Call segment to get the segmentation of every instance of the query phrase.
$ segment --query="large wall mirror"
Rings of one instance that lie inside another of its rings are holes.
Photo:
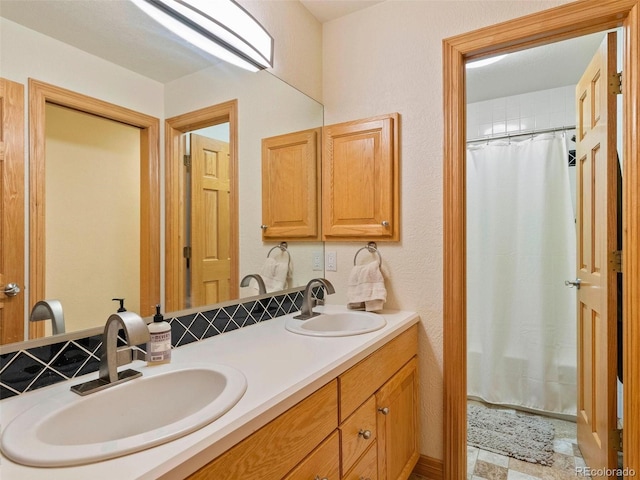
[[[132,5],[125,2],[69,2],[52,0],[47,2],[3,1],[0,23],[1,57],[0,76],[25,85],[27,103],[30,78],[159,119],[161,128],[158,146],[160,169],[156,186],[160,190],[158,241],[160,248],[160,261],[158,278],[159,292],[148,297],[145,303],[165,303],[166,287],[173,281],[170,270],[165,274],[165,250],[171,245],[187,248],[183,232],[165,230],[165,214],[173,209],[185,212],[190,200],[184,197],[173,199],[165,196],[165,181],[171,181],[170,171],[164,163],[175,159],[165,158],[162,124],[167,119],[229,102],[236,102],[235,134],[229,136],[230,127],[226,126],[229,142],[234,142],[237,170],[237,205],[232,223],[237,225],[236,275],[232,281],[237,284],[245,275],[259,273],[269,256],[292,263],[285,288],[302,286],[313,277],[322,276],[323,272],[313,270],[313,255],[324,248],[321,242],[288,242],[287,253],[276,248],[280,242],[263,243],[261,237],[261,138],[322,126],[324,106],[267,72],[251,73],[200,55],[187,45],[163,32]],[[106,315],[119,307],[110,299],[122,295],[115,291],[97,291],[97,298],[80,295],[92,314],[82,314],[83,320],[72,318],[75,308],[60,289],[65,280],[57,278],[56,294],[65,309],[66,335],[79,338],[86,329],[99,330],[106,320]],[[38,279],[38,260],[25,258],[26,289],[21,292],[25,316],[10,321],[23,322],[28,333],[28,313],[37,299],[28,299],[32,286],[42,282],[41,299],[50,298],[54,288],[49,286],[49,277],[55,277],[55,268],[49,268],[45,280]],[[185,138],[192,134],[215,138],[224,135],[225,126],[214,123],[184,129]],[[258,293],[252,282],[248,287],[234,286],[228,300],[253,296]],[[65,277],[83,276],[89,279],[102,275],[100,271],[78,272],[83,262],[78,261],[76,267],[63,273]],[[53,233],[57,224],[66,225],[62,220],[48,219],[46,225],[52,241],[66,243]],[[141,306],[138,299],[125,300],[125,306],[145,312],[153,305]],[[185,308],[209,305],[205,302],[177,304],[167,312]],[[141,231],[132,229],[130,238],[139,248]],[[116,278],[123,266],[114,264],[108,275]],[[100,217],[99,207],[87,207],[96,218]],[[71,112],[55,111],[56,118],[65,118]],[[47,244],[47,257],[55,258],[52,248]],[[30,235],[26,235],[26,252],[30,249]],[[64,192],[64,179],[55,187]],[[31,193],[27,178],[25,188],[28,198]],[[133,285],[131,296],[141,295]],[[28,207],[24,222],[29,226]],[[104,256],[104,246],[95,255]],[[100,174],[96,172],[95,181],[100,184]],[[143,285],[145,273],[139,272]],[[146,215],[144,209],[135,215]],[[29,126],[27,113],[25,132]],[[86,239],[85,246],[93,242]]]

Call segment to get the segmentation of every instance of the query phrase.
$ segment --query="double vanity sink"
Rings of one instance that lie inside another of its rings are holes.
[[[6,427],[2,435],[2,452],[17,463],[40,467],[71,466],[99,461],[146,449],[175,439],[199,429],[223,415],[239,401],[245,393],[247,385],[245,376],[239,370],[223,365],[201,365],[178,364],[159,366],[147,369],[142,377],[83,397],[64,392],[47,399],[20,415]]]
[[[356,335],[373,332],[382,328],[386,325],[386,321],[384,317],[380,315],[366,312],[354,311],[344,312],[324,313],[306,320],[295,319],[295,316],[288,316],[284,327],[289,331],[296,334],[320,337],[338,337]]]
[[[411,315],[406,312],[383,315],[348,310],[344,307],[326,306],[317,309],[322,313],[307,320],[298,320],[291,314],[188,345],[173,351],[173,363],[159,366],[146,366],[144,362],[134,361],[132,365],[142,373],[142,377],[84,396],[77,396],[69,390],[70,382],[61,384],[3,401],[1,446],[3,455],[17,464],[3,460],[3,469],[10,465],[17,472],[24,468],[19,464],[36,467],[67,467],[63,478],[75,478],[69,472],[80,468],[78,478],[91,473],[91,467],[109,461],[126,468],[136,465],[161,465],[148,476],[157,476],[162,469],[171,469],[184,462],[200,450],[207,449],[209,455],[220,454],[258,426],[272,419],[305,395],[385,342],[385,338],[402,329]],[[26,476],[17,478],[39,478],[29,475],[38,470],[46,475],[47,469],[28,469]]]

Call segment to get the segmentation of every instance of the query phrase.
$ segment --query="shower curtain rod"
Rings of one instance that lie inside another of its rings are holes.
[[[575,125],[571,126],[566,126],[535,130],[521,131],[499,135],[489,136],[467,140],[466,144],[475,143],[480,143],[487,142],[495,140],[508,139],[515,137],[528,136],[532,136],[540,134],[555,132],[562,132],[576,129]]]

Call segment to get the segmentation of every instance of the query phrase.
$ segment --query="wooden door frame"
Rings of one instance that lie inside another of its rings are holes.
[[[2,178],[3,186],[1,190],[3,197],[0,201],[4,203],[0,229],[2,233],[0,241],[5,242],[2,254],[4,258],[0,258],[0,270],[4,275],[4,281],[17,283],[21,289],[20,294],[9,301],[4,300],[3,331],[0,344],[24,341],[24,309],[25,275],[24,252],[24,177],[25,173],[24,138],[24,85],[2,78],[0,82],[0,95],[3,99],[0,111],[2,118],[0,122],[0,141],[3,145],[3,161]],[[19,320],[8,332],[6,328],[9,318]]]
[[[465,165],[466,119],[465,62],[475,58],[520,50],[622,26],[624,30],[623,89],[624,100],[623,115],[623,189],[624,199],[623,224],[624,317],[623,338],[625,383],[624,388],[624,466],[640,473],[640,412],[631,406],[640,399],[640,364],[633,362],[628,352],[637,352],[640,347],[640,187],[640,124],[638,118],[640,104],[640,0],[582,0],[443,40],[444,160],[444,250],[443,346],[444,350],[443,380],[444,384],[444,479],[456,480],[466,478],[466,300],[466,258]]]
[[[179,115],[165,120],[165,305],[166,311],[184,310],[186,267],[183,255],[183,248],[185,244],[185,174],[181,157],[182,153],[181,135],[187,132],[222,123],[229,122],[229,163],[231,188],[230,199],[231,235],[230,242],[231,264],[231,298],[237,298],[239,286],[239,246],[237,141],[237,99]]]
[[[45,148],[45,107],[47,102],[134,126],[140,128],[140,316],[151,316],[154,311],[154,305],[160,302],[160,206],[159,119],[107,102],[30,78],[29,83],[30,212],[30,264],[29,268],[30,278],[29,310],[39,300],[43,299],[45,294],[45,186],[44,175],[46,153]],[[44,334],[42,321],[29,324],[29,338],[38,338]]]

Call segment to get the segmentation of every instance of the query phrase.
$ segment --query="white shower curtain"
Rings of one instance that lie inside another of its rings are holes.
[[[576,415],[576,291],[564,285],[564,280],[575,278],[575,221],[571,198],[568,165],[568,153],[563,135],[550,134],[519,142],[495,142],[467,149],[467,280],[468,394],[496,404],[521,406],[541,411]]]

